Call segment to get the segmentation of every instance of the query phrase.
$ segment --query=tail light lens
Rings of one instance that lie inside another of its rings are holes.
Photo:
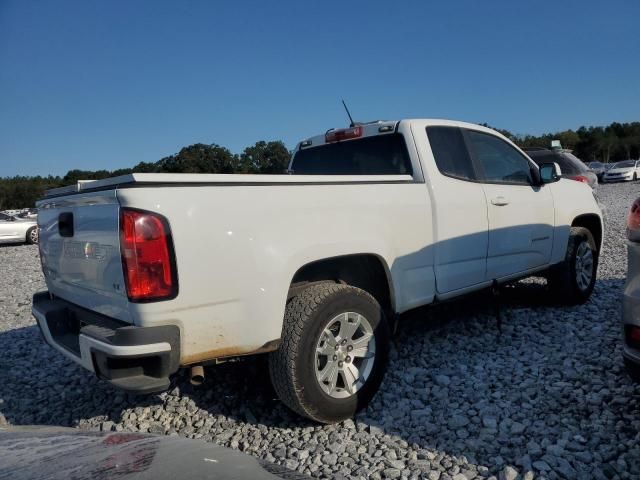
[[[627,235],[629,239],[636,242],[640,242],[640,199],[639,197],[632,205],[628,215],[627,222]]]
[[[584,183],[589,183],[589,179],[585,176],[581,175],[576,175],[569,177],[570,179]]]
[[[142,302],[174,298],[177,294],[177,278],[170,229],[165,218],[157,214],[138,210],[122,208],[120,218],[120,232],[121,254],[128,297],[131,302]]]
[[[358,138],[362,136],[364,132],[363,126],[356,126],[351,128],[343,129],[331,130],[325,134],[325,142],[327,143],[339,141],[349,139]]]

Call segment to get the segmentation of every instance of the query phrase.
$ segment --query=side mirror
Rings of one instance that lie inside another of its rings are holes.
[[[561,177],[561,170],[559,164],[555,163],[547,163],[541,164],[539,169],[541,181],[542,185],[543,184],[553,183],[559,181]]]

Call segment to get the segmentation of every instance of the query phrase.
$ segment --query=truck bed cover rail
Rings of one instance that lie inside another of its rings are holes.
[[[275,175],[259,174],[201,174],[179,173],[133,173],[125,175],[99,180],[79,180],[78,184],[46,190],[43,198],[49,198],[91,191],[128,187],[145,186],[155,186],[184,184],[186,186],[210,185],[229,186],[252,185],[263,186],[277,184],[340,184],[369,183],[407,183],[415,181],[411,175],[287,175],[279,174]]]

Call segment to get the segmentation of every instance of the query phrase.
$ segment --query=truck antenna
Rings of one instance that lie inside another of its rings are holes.
[[[345,109],[350,121],[350,127],[354,127],[355,126],[355,122],[354,122],[347,106],[344,100],[345,99],[342,99],[342,103]]]

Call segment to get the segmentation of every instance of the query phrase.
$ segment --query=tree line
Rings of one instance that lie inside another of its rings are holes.
[[[259,141],[239,154],[234,154],[226,148],[216,144],[196,144],[185,147],[176,154],[165,157],[156,162],[141,162],[131,168],[91,171],[73,169],[63,176],[32,177],[20,176],[0,178],[0,210],[29,207],[48,189],[74,184],[81,179],[95,180],[134,172],[143,173],[232,173],[277,174],[285,173],[290,157],[290,153],[282,141]],[[546,133],[540,136],[516,134],[504,129],[497,129],[521,147],[549,147],[552,140],[559,139],[564,148],[572,149],[575,155],[585,162],[598,161],[606,163],[640,158],[640,122],[622,123],[615,122],[605,127],[580,127],[580,129]]]
[[[156,162],[141,162],[131,168],[92,171],[75,169],[69,171],[63,176],[32,177],[20,176],[0,178],[0,210],[23,208],[34,206],[36,200],[42,196],[45,190],[63,186],[76,184],[78,180],[97,180],[109,177],[134,173],[234,173],[257,174],[276,174],[285,173],[290,157],[290,153],[282,141],[260,141],[247,148],[240,154],[234,154],[226,148],[215,144],[195,144],[183,148],[176,154],[165,157]]]

